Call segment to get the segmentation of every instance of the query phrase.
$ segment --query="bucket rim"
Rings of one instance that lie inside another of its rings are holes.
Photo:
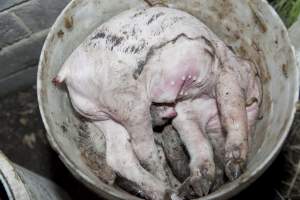
[[[30,197],[21,178],[18,174],[16,169],[9,159],[6,157],[2,151],[0,151],[0,184],[2,184],[9,199],[10,200],[30,200]]]
[[[49,32],[45,43],[44,43],[40,57],[38,68],[37,89],[39,108],[41,114],[42,120],[46,129],[46,134],[49,142],[53,149],[57,152],[59,156],[62,161],[73,175],[79,180],[85,184],[90,189],[104,197],[111,199],[112,198],[124,199],[121,194],[117,194],[110,190],[105,190],[101,185],[101,191],[99,191],[99,187],[94,186],[96,183],[85,173],[78,169],[75,164],[68,156],[65,152],[59,145],[53,136],[55,134],[50,130],[48,122],[46,118],[45,113],[42,95],[42,69],[43,63],[45,59],[45,53],[50,43],[51,36],[55,34],[55,28],[58,24],[58,19],[63,18],[64,14],[70,9],[71,9],[76,2],[81,2],[86,0],[72,0],[63,10],[58,17],[54,24],[51,28]],[[285,141],[288,136],[290,127],[291,127],[296,111],[296,102],[298,101],[299,89],[293,95],[293,100],[294,106],[290,115],[282,131],[283,133],[277,143],[275,147],[267,157],[261,162],[257,166],[255,170],[246,176],[242,175],[236,180],[232,182],[225,184],[230,187],[223,188],[200,199],[202,200],[217,199],[221,197],[224,199],[228,199],[238,193],[244,189],[256,180],[263,174],[276,158],[282,148]],[[272,10],[273,17],[280,22],[284,31],[283,37],[285,37],[287,41],[287,45],[292,49],[293,58],[292,59],[293,64],[296,66],[295,57],[296,59],[295,51],[290,40],[288,36],[288,32],[286,28],[278,15],[271,6],[266,0],[259,0],[259,3],[263,4]],[[297,85],[299,85],[299,70],[297,66],[296,68],[297,74],[296,72],[294,76]],[[131,196],[133,200],[142,200],[139,198],[135,197]]]

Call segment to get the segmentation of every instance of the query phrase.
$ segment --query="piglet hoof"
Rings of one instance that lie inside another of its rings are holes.
[[[179,196],[184,199],[192,199],[197,198],[197,196],[192,187],[191,182],[191,177],[190,177],[186,179],[178,189]]]
[[[213,182],[213,177],[208,175],[206,176],[196,176],[191,178],[191,184],[193,189],[196,194],[200,197],[208,195],[209,192]]]
[[[245,152],[243,156],[241,152],[242,152],[241,147],[235,146],[234,147],[229,149],[229,152],[228,150],[226,151],[225,160],[225,171],[226,175],[230,181],[234,181],[235,180],[245,171],[246,165],[246,157]]]
[[[204,196],[208,195],[214,182],[214,175],[211,175],[209,174],[207,169],[201,169],[203,170],[198,169],[195,173],[191,173],[194,174],[194,175],[187,179],[182,185],[179,189],[179,193],[181,197],[186,197],[184,198],[190,199]]]
[[[204,166],[196,168],[191,168],[195,170],[190,171],[192,175],[191,180],[191,184],[194,191],[199,197],[205,196],[209,193],[214,181],[215,177],[215,164],[210,162],[206,162]]]
[[[179,197],[175,192],[171,190],[167,190],[163,200],[183,200],[183,198]]]

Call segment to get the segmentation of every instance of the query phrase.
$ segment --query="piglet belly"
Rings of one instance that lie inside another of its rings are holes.
[[[182,72],[180,68],[176,74],[172,75],[169,76],[165,79],[153,89],[153,96],[154,102],[161,103],[165,102],[166,103],[170,103],[175,102],[177,98],[178,99],[183,97],[188,94],[186,88],[194,82],[196,81],[198,72],[197,74],[195,67],[193,68],[189,68]],[[185,66],[182,67],[185,68]]]
[[[152,71],[159,72],[155,74],[161,74],[153,83],[151,93],[153,101],[158,103],[167,102],[175,102],[175,100],[189,96],[189,90],[200,82],[205,79],[209,79],[208,71],[211,71],[212,63],[212,58],[206,53],[205,46],[200,40],[191,40],[184,38],[178,40],[175,44],[171,43],[156,53],[158,58],[156,62],[151,63],[149,67],[154,70]]]

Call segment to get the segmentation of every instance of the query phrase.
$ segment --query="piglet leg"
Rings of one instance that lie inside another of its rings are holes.
[[[239,177],[245,168],[247,158],[248,146],[248,130],[246,109],[245,102],[245,96],[241,87],[240,86],[235,74],[232,72],[224,70],[220,75],[218,81],[216,85],[216,95],[217,103],[220,115],[221,123],[227,134],[225,146],[225,172],[227,176],[231,181]]]
[[[191,176],[185,182],[182,187],[182,191],[181,195],[184,196],[187,191],[192,187],[194,193],[198,196],[203,196],[208,194],[212,185],[214,181],[215,175],[215,167],[213,151],[212,147],[208,138],[198,124],[196,116],[192,115],[193,110],[189,101],[184,102],[180,102],[176,105],[177,117],[173,121],[173,125],[177,130],[181,138],[187,149],[190,156],[190,168]]]
[[[152,128],[151,118],[150,114],[150,110],[146,111],[147,109],[142,113],[143,109],[141,109],[136,113],[142,112],[139,116],[133,115],[127,120],[124,124],[130,136],[132,146],[137,157],[141,163],[143,167],[154,175],[162,181],[167,185],[169,184],[164,168],[159,159],[158,153],[154,138],[154,134]]]
[[[170,196],[168,193],[168,189],[163,182],[158,179],[151,174],[142,167],[139,163],[132,148],[129,136],[125,128],[119,124],[111,120],[105,121],[99,121],[94,124],[104,133],[106,141],[106,152],[107,162],[110,167],[119,175],[130,182],[135,184],[135,189],[139,189],[138,193],[148,199],[153,200],[164,200],[166,196]]]

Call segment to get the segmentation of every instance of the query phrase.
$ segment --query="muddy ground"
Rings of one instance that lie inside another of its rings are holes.
[[[52,180],[65,189],[74,200],[91,200],[102,199],[95,195],[73,177],[60,161],[56,153],[50,147],[45,136],[45,130],[39,113],[35,86],[28,89],[8,96],[0,99],[0,148],[12,161]],[[286,176],[293,176],[294,172],[291,169],[290,159],[287,155],[291,154],[290,148],[285,148],[286,150],[282,152],[266,173],[247,189],[233,199],[236,200],[258,199],[275,200],[280,200],[284,199],[285,191],[289,189],[288,185],[284,181],[288,182]],[[300,115],[297,115],[298,124],[294,125],[293,133],[299,133]],[[300,199],[300,196],[295,196],[289,199]],[[295,162],[299,161],[299,152],[298,156],[295,160]],[[289,140],[295,142],[294,137]],[[291,191],[296,189],[291,188]]]

